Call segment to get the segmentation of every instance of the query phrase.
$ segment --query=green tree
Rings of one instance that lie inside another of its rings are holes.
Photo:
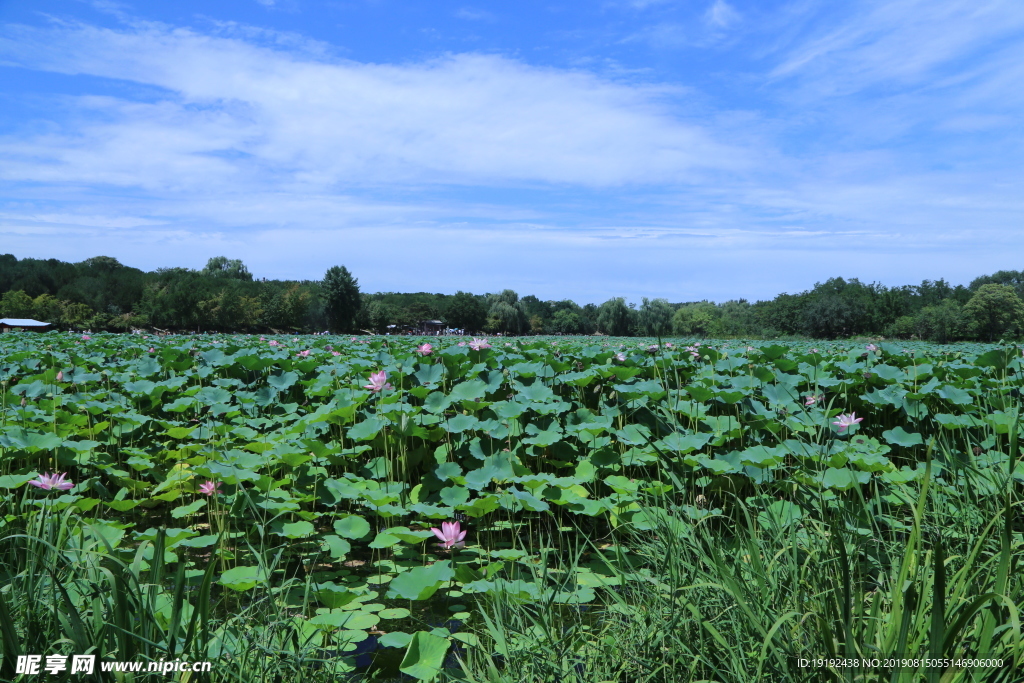
[[[327,271],[321,284],[321,293],[329,326],[332,332],[351,332],[354,328],[354,322],[361,305],[361,299],[358,282],[344,266],[334,266]]]
[[[824,283],[817,283],[809,296],[809,301],[803,308],[801,315],[802,331],[810,337],[833,339],[869,331],[866,324],[873,294],[871,289],[853,278],[848,282],[842,278],[831,278]]]
[[[156,327],[177,330],[195,330],[210,324],[205,313],[199,307],[200,302],[209,301],[215,298],[223,284],[189,269],[162,269],[156,273],[144,290],[136,309],[140,314],[145,315]]]
[[[550,327],[550,323],[552,315],[552,310],[550,302],[539,300],[535,295],[528,295],[521,298],[517,305],[523,313],[524,318],[527,322],[526,326],[529,332],[533,334],[541,334]]]
[[[666,336],[671,330],[674,311],[671,305],[666,299],[660,298],[652,300],[644,297],[637,315],[639,328],[645,336]]]
[[[451,296],[446,303],[443,314],[448,325],[455,328],[468,330],[472,332],[482,330],[487,321],[487,311],[483,304],[478,297],[470,293],[458,291],[455,295]]]
[[[241,260],[237,259],[229,259],[224,256],[218,256],[210,258],[201,273],[206,276],[227,278],[248,281],[252,281],[253,277]]]
[[[686,336],[708,337],[717,333],[719,326],[719,310],[712,302],[703,301],[683,305],[675,313],[673,317],[673,330],[676,335]]]
[[[580,319],[581,334],[593,335],[598,328],[597,322],[600,308],[595,304],[589,303],[583,306],[577,311]]]
[[[107,256],[95,256],[81,262],[79,266],[86,269],[104,272],[109,272],[120,269],[124,267],[116,258]]]
[[[95,312],[85,304],[70,302],[63,302],[64,305],[60,322],[67,327],[76,328],[81,326],[95,315]]]
[[[98,312],[104,312],[119,315],[132,311],[142,298],[146,283],[146,273],[138,269],[125,266],[113,257],[103,256],[96,256],[74,265],[74,275],[63,284],[58,291],[53,292],[58,299],[85,303]]]
[[[0,301],[0,315],[12,318],[30,318],[34,313],[34,306],[33,299],[22,290],[13,290],[4,293]]]
[[[970,283],[969,288],[972,292],[987,284],[995,284],[1008,285],[1012,287],[1019,297],[1024,296],[1024,271],[1001,270],[991,275],[982,276],[977,278]]]
[[[49,294],[41,294],[34,299],[32,309],[33,311],[32,316],[37,320],[54,324],[58,324],[61,322],[64,305],[56,298]]]
[[[600,306],[597,317],[597,325],[599,330],[605,334],[612,336],[628,336],[632,329],[636,313],[626,304],[624,296],[607,300]]]
[[[582,330],[581,320],[579,314],[574,311],[566,309],[555,311],[550,323],[550,332],[561,335],[574,334],[579,334]]]
[[[858,302],[837,294],[827,294],[817,297],[806,305],[802,313],[803,330],[809,337],[832,339],[849,336],[860,331],[858,324],[860,320],[862,310]]]
[[[224,287],[213,298],[199,302],[198,307],[203,318],[204,326],[223,331],[242,330],[247,330],[257,326],[261,319],[263,312],[259,297],[245,297],[240,289],[231,287]]]
[[[510,289],[505,289],[501,293],[489,295],[489,307],[487,315],[487,329],[491,332],[499,332],[515,334],[523,334],[528,328],[529,320],[526,307],[521,302],[517,293]]]
[[[752,306],[744,299],[728,301],[718,306],[719,326],[719,334],[736,337],[750,334],[755,329]]]
[[[394,306],[380,299],[377,299],[370,302],[366,309],[371,329],[377,332],[385,332],[389,324],[399,324],[399,315]]]
[[[976,325],[977,333],[989,341],[993,341],[1024,326],[1024,304],[1018,296],[1011,285],[997,284],[985,284],[980,286],[972,297],[963,307],[963,314]]]
[[[523,332],[527,322],[521,308],[504,300],[498,299],[489,309],[487,323],[487,327],[490,332],[498,332],[519,334]]]
[[[263,290],[258,297],[258,303],[250,304],[252,312],[259,311],[257,325],[272,330],[296,330],[303,327],[313,305],[311,290],[295,282],[259,283]],[[317,319],[317,323],[325,322]]]
[[[514,306],[519,302],[519,296],[514,290],[508,289],[504,289],[501,293],[489,295],[491,305],[498,302],[502,302]]]
[[[964,314],[963,307],[952,298],[947,298],[936,305],[923,308],[914,318],[914,330],[921,339],[942,343],[946,343],[970,337],[974,335],[974,321]]]
[[[904,315],[899,317],[892,323],[885,328],[884,333],[886,337],[892,337],[902,339],[909,339],[917,334],[917,328],[915,316]]]
[[[776,334],[798,334],[802,328],[801,320],[803,308],[807,304],[809,297],[808,293],[796,294],[783,293],[778,295],[772,301],[759,301],[752,306],[755,323],[760,330],[770,332],[769,336],[776,336]]]

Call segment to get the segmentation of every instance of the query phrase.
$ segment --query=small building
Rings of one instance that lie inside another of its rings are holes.
[[[53,328],[50,323],[38,321],[30,319],[2,318],[0,321],[0,333],[16,331],[29,331],[44,332],[49,331]]]
[[[438,320],[426,320],[422,321],[419,321],[419,332],[422,334],[426,334],[431,335],[440,333],[445,327],[445,322]]]

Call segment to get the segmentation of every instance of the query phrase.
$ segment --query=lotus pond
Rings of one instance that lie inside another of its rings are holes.
[[[12,663],[18,654],[93,654],[114,660],[211,660],[214,671],[179,680],[385,680],[536,681],[1011,680],[1024,660],[1020,620],[1021,492],[1024,470],[1017,453],[1023,354],[1017,346],[664,340],[538,337],[470,342],[462,338],[77,335],[0,334],[0,680],[19,680]],[[855,670],[838,665],[799,666],[800,657],[927,657],[943,665],[886,664]],[[1001,662],[985,667],[954,663],[991,655]],[[438,538],[455,521],[464,540]]]

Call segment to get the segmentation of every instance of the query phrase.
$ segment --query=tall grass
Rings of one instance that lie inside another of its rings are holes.
[[[566,539],[523,539],[525,547],[560,547],[562,552],[528,571],[539,585],[564,587],[584,560],[599,561],[609,584],[594,605],[526,604],[510,593],[481,596],[475,630],[479,643],[459,654],[460,668],[446,670],[442,677],[468,683],[758,681],[1015,682],[1024,670],[1024,639],[1019,606],[1024,604],[1024,583],[1018,571],[1022,548],[1021,498],[1012,476],[1018,457],[1016,434],[1009,434],[1007,468],[976,468],[958,457],[949,439],[930,448],[924,479],[890,494],[858,495],[830,501],[803,487],[794,494],[808,512],[801,518],[765,514],[737,496],[727,501],[728,514],[694,518],[686,481],[677,477],[677,494],[650,496],[639,517],[647,524],[620,525],[608,546],[580,531]],[[182,681],[335,681],[353,667],[301,617],[311,604],[309,579],[291,579],[236,601],[212,584],[217,565],[186,576],[184,561],[167,570],[163,535],[134,549],[132,558],[119,557],[100,531],[81,525],[73,513],[22,501],[9,519],[23,521],[0,538],[0,639],[4,652],[1,680],[12,680],[15,654],[63,651],[123,660],[215,659],[215,670]],[[923,659],[1003,659],[1002,667],[886,665],[886,660]],[[861,668],[813,665],[820,658],[878,659],[882,666]],[[281,555],[250,547],[270,577],[278,570]],[[127,675],[118,680],[141,681],[156,674]]]
[[[16,680],[14,664],[19,654],[95,654],[101,659],[144,663],[176,660],[213,662],[212,672],[183,674],[181,679],[201,683],[212,681],[335,681],[353,665],[326,651],[318,630],[294,616],[313,604],[309,582],[293,578],[248,594],[243,604],[228,592],[218,592],[213,580],[220,567],[211,560],[203,572],[186,572],[186,562],[181,562],[170,572],[164,533],[132,550],[127,558],[112,547],[101,531],[81,523],[73,507],[58,513],[50,504],[37,509],[23,497],[0,538],[0,681]],[[95,680],[127,681],[170,680],[166,675],[153,673],[97,673]],[[266,577],[275,574],[281,555],[248,549],[261,562]]]
[[[529,570],[540,585],[565,586],[584,559],[599,560],[609,584],[587,608],[554,603],[526,604],[510,593],[482,596],[475,628],[479,643],[459,655],[461,668],[446,670],[444,678],[467,683],[762,681],[1015,682],[1024,670],[1024,639],[1019,606],[1024,604],[1024,583],[1018,571],[1022,548],[1021,498],[1012,476],[1019,452],[1015,433],[1009,434],[1007,468],[977,468],[962,459],[948,439],[930,448],[924,479],[890,494],[858,495],[830,501],[803,487],[793,495],[809,513],[800,518],[765,514],[737,496],[727,501],[728,515],[694,518],[686,481],[677,477],[677,494],[650,496],[639,515],[647,524],[619,526],[610,546],[581,532],[562,539],[524,539],[524,546],[560,547],[563,553]],[[100,531],[81,525],[73,513],[22,501],[9,519],[23,521],[0,538],[0,639],[4,652],[1,680],[15,680],[11,667],[16,654],[64,651],[122,660],[215,659],[215,671],[180,679],[192,681],[335,681],[352,667],[302,619],[311,602],[309,580],[291,579],[236,601],[213,587],[214,562],[202,574],[186,575],[184,561],[167,570],[163,535],[134,549],[132,558],[119,557]],[[1003,659],[1002,667],[885,665],[887,659]],[[820,658],[879,659],[884,665],[859,669],[813,665]],[[250,547],[270,577],[279,569],[280,554]],[[118,680],[139,681],[155,674],[127,675]]]
[[[825,500],[809,489],[796,492],[810,512],[802,519],[755,513],[744,499],[733,499],[728,520],[710,515],[696,521],[683,501],[655,495],[643,506],[649,530],[624,524],[607,567],[616,579],[589,613],[556,610],[553,605],[526,606],[498,598],[483,602],[480,648],[467,652],[464,671],[452,679],[474,683],[604,681],[648,683],[790,681],[986,682],[1007,683],[1024,680],[1024,643],[1019,606],[1024,605],[1024,582],[1017,570],[1022,550],[1021,499],[1012,475],[1019,454],[1015,434],[1010,434],[1007,470],[981,469],[965,465],[943,477],[934,476],[931,447],[923,480],[895,495]],[[877,659],[880,665],[854,668],[816,664],[814,659]],[[956,659],[1002,659],[1001,666],[959,666]],[[632,548],[643,561],[631,571],[622,548]],[[903,661],[926,658],[955,660],[953,664],[936,666]],[[938,445],[948,463],[956,460],[947,442]]]

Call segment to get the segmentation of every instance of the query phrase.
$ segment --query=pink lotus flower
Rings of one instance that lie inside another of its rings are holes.
[[[332,356],[339,356],[342,354],[339,352],[335,351],[331,351]]]
[[[207,496],[211,496],[216,493],[219,493],[219,489],[220,483],[207,480],[204,484],[199,485],[199,491]]]
[[[63,381],[63,372],[59,370],[56,376],[56,381],[59,382]]]
[[[469,347],[473,350],[478,350],[476,351],[492,348],[487,339],[479,339],[475,338],[469,343]]]
[[[154,347],[150,347],[149,349],[149,353],[153,353],[155,352],[155,348]]]
[[[805,406],[811,406],[817,403],[823,397],[816,395],[811,395],[806,398],[805,402]]]
[[[462,341],[458,343],[459,348],[460,347],[464,347],[468,344],[464,341]]]
[[[869,343],[866,347],[867,351],[872,352],[877,351],[878,349],[877,345],[871,344]]]
[[[659,350],[659,346],[656,344],[647,347],[647,351],[652,354],[657,352]]]
[[[674,345],[670,342],[666,342],[665,341],[664,346],[666,349],[673,349],[674,347]]]
[[[293,338],[293,342],[297,342],[300,340],[297,338]]]
[[[442,523],[442,529],[433,528],[429,529],[443,542],[442,547],[447,550],[453,547],[461,548],[465,546],[464,539],[468,531],[460,530],[460,522],[446,522]]]
[[[279,344],[280,343],[275,340],[271,340],[269,343],[269,346],[278,346]]]
[[[352,337],[350,341],[352,342],[356,342],[357,341],[357,337]]]
[[[618,352],[614,357],[617,361],[622,362],[626,361],[626,355],[622,352]]]
[[[863,418],[856,418],[854,413],[847,415],[844,414],[839,416],[838,420],[831,424],[838,426],[838,433],[843,434],[846,430],[846,429],[863,421]]]
[[[260,336],[260,341],[266,341],[265,337]]]
[[[393,387],[390,383],[386,383],[386,372],[382,370],[381,372],[370,374],[370,384],[366,385],[363,387],[373,392],[379,392],[384,389],[393,389]]]
[[[60,490],[70,490],[75,485],[70,481],[65,481],[66,474],[44,474],[38,476],[36,480],[28,481],[29,484],[45,490],[57,489]]]
[[[310,354],[310,350],[306,349],[308,350],[304,350],[297,353],[297,356],[302,357],[308,357]]]
[[[433,349],[432,345],[429,343],[425,343],[417,347],[417,352],[424,356],[432,354]]]
[[[810,353],[816,354],[820,352],[819,351],[817,348],[812,348],[811,350],[810,348]]]
[[[82,335],[81,339],[87,341],[91,339],[92,338],[88,335]]]

